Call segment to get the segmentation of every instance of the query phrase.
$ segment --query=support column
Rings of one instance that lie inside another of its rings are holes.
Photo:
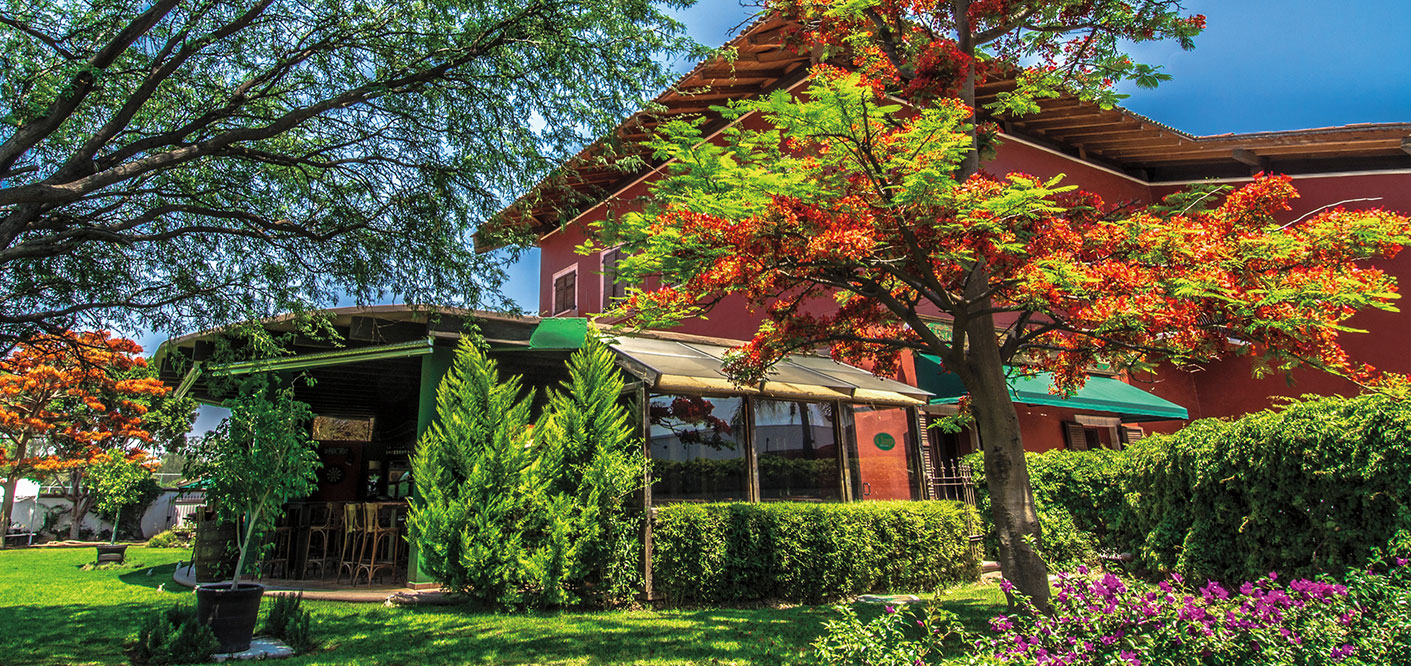
[[[418,442],[436,418],[436,394],[442,380],[452,365],[454,352],[451,348],[438,346],[433,349],[432,353],[422,356],[420,379],[417,424],[417,436]],[[417,546],[414,542],[409,541],[408,558],[408,583],[414,585],[436,583],[431,577],[421,570]],[[417,493],[415,485],[417,480],[414,476],[411,496],[414,500]]]

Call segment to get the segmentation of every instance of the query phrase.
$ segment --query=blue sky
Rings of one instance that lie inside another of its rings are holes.
[[[1208,27],[1192,52],[1167,43],[1137,45],[1130,51],[1138,62],[1160,65],[1175,78],[1154,90],[1122,90],[1132,95],[1122,106],[1165,124],[1196,135],[1312,128],[1358,123],[1411,121],[1411,0],[1187,0],[1187,11],[1207,15]],[[725,43],[755,8],[741,6],[737,0],[703,0],[695,6],[675,13],[696,40],[711,47]],[[532,250],[513,269],[505,292],[529,313],[538,308],[538,252]],[[675,63],[683,72],[695,63]]]

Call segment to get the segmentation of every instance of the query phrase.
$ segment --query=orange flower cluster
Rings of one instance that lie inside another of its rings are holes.
[[[40,335],[24,341],[0,361],[0,476],[11,477],[36,471],[51,472],[86,464],[108,455],[122,455],[131,460],[144,460],[147,452],[135,447],[110,452],[113,443],[148,442],[152,439],[141,423],[147,408],[140,401],[142,397],[164,395],[169,389],[156,379],[123,377],[125,373],[147,364],[137,343],[102,330],[60,335]],[[42,453],[36,450],[41,442],[49,444]]]

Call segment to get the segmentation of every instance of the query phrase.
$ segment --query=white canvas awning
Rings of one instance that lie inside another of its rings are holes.
[[[619,337],[611,340],[610,345],[628,371],[641,378],[653,390],[675,393],[716,393],[757,395],[775,398],[814,401],[840,400],[845,402],[892,405],[922,405],[932,396],[929,392],[897,381],[877,377],[868,371],[816,355],[795,355],[776,365],[767,381],[757,385],[739,386],[732,382],[722,370],[724,356],[730,347],[705,343],[634,337]]]

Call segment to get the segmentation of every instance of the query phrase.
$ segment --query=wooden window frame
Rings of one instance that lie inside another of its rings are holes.
[[[601,311],[606,311],[614,306],[614,299],[620,299],[626,296],[626,285],[617,283],[616,266],[624,256],[619,245],[602,251],[599,256],[599,265],[601,277]],[[611,276],[606,262],[610,255],[615,257]],[[616,293],[620,287],[622,294]]]

